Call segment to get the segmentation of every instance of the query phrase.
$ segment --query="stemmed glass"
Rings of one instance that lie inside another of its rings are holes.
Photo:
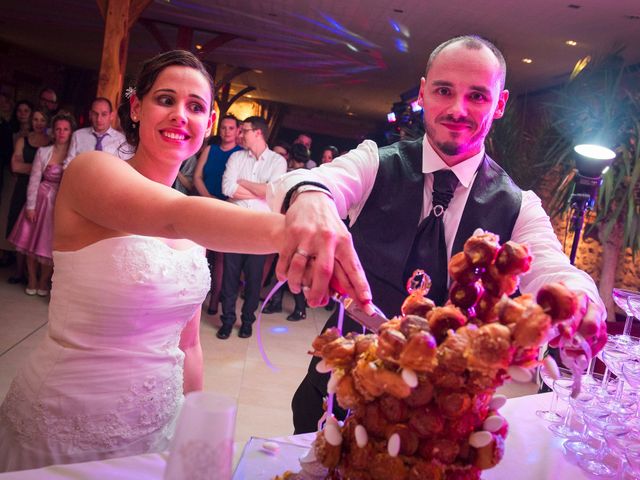
[[[640,476],[640,444],[632,444],[626,446],[625,453],[625,457],[630,468],[634,476]]]
[[[640,300],[640,293],[623,289],[613,288],[613,299],[617,306],[625,312],[626,316],[625,324],[623,330],[622,337],[624,337],[623,341],[629,340],[633,321],[634,315],[638,315],[640,310],[638,307]]]
[[[629,426],[622,424],[610,424],[605,426],[604,433],[604,437],[609,451],[615,455],[617,464],[617,471],[624,467],[624,455],[627,445],[638,442],[638,436]],[[603,458],[607,453],[600,453]]]
[[[602,359],[607,367],[618,379],[618,384],[614,399],[615,403],[620,401],[624,388],[624,379],[622,378],[622,366],[629,358],[629,346],[621,343],[616,344],[606,344],[602,352]]]
[[[600,405],[593,405],[586,408],[583,417],[588,429],[588,435],[599,442],[599,446],[594,455],[586,454],[580,458],[578,463],[581,468],[595,476],[612,477],[617,472],[617,468],[615,468],[603,460],[607,452],[604,435],[604,431],[612,413]]]
[[[622,365],[622,376],[627,383],[638,392],[640,392],[640,355],[628,358]],[[640,417],[640,405],[636,405],[636,417]]]
[[[540,368],[540,374],[541,378],[546,385],[553,390],[550,406],[548,410],[539,410],[535,412],[537,416],[549,422],[559,422],[563,420],[563,416],[559,414],[557,410],[558,394],[554,386],[555,382],[562,380],[562,383],[568,383],[569,387],[572,384],[571,373],[568,369],[562,368],[559,369],[560,373],[560,378],[557,380],[553,378],[545,368]]]
[[[594,412],[599,415],[601,410],[597,406],[596,398],[593,392],[586,391],[582,391],[578,396],[569,398],[569,403],[575,415],[579,418],[583,425],[583,431],[575,438],[571,438],[563,444],[565,450],[569,453],[579,456],[596,453],[596,449],[590,445],[588,431],[587,422],[585,416]],[[602,417],[606,420],[608,413],[604,412]]]
[[[572,410],[570,403],[562,423],[554,423],[548,427],[555,435],[565,439],[575,435],[576,433],[571,427],[570,422],[571,424]],[[573,386],[573,379],[570,375],[571,372],[568,372],[569,376],[566,378],[563,377],[553,382],[553,387],[554,393],[558,395],[558,398],[566,402],[568,402],[570,398]]]

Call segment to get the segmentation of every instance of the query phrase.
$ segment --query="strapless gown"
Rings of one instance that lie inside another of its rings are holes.
[[[209,272],[203,247],[175,250],[153,237],[127,236],[103,240],[74,252],[52,252],[55,264],[47,334],[43,341],[32,353],[13,381],[0,410],[0,472],[41,467],[46,465],[79,462],[165,450],[172,434],[175,420],[183,399],[183,353],[178,346],[181,331],[201,306],[209,287]]]
[[[56,199],[63,172],[63,165],[47,165],[43,173],[43,177],[37,192],[35,211],[35,218],[32,222],[26,218],[25,213],[26,206],[22,209],[8,240],[15,245],[17,250],[22,253],[34,255],[41,263],[52,264],[53,217]]]

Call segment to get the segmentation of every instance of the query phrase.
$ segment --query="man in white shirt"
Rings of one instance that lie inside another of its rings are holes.
[[[103,97],[98,97],[92,102],[89,114],[90,122],[92,126],[80,129],[73,133],[67,156],[64,162],[64,169],[81,152],[97,150],[109,153],[121,159],[128,159],[134,154],[126,142],[125,136],[120,132],[111,127],[115,114],[110,100]]]
[[[302,234],[288,242],[284,255],[298,263],[303,253],[312,259],[328,239],[336,238],[336,273],[340,279],[341,246],[345,242],[338,217],[349,218],[352,239],[370,283],[374,301],[389,316],[398,314],[405,292],[406,273],[418,265],[411,265],[421,222],[431,214],[433,203],[440,207],[436,216],[442,215],[447,258],[456,253],[477,227],[500,234],[502,243],[508,240],[528,244],[534,258],[531,270],[521,278],[520,291],[535,294],[544,283],[562,281],[573,290],[587,295],[591,315],[582,322],[580,330],[595,350],[599,350],[606,335],[603,306],[593,279],[570,264],[561,247],[538,197],[532,192],[522,192],[501,168],[484,154],[484,140],[494,120],[502,117],[509,93],[504,87],[506,68],[503,56],[495,46],[480,37],[464,36],[443,43],[430,55],[418,100],[424,109],[425,137],[416,141],[404,141],[379,149],[374,142],[368,141],[331,163],[310,171],[295,170],[270,186],[268,199],[273,210],[288,209],[292,224],[300,226]],[[314,431],[322,410],[322,399],[326,392],[326,375],[317,374],[314,360],[292,401],[295,433]],[[447,170],[446,176],[455,175],[450,197],[443,209],[434,196],[434,173]],[[303,277],[302,271],[288,275],[291,291],[310,290],[315,282]],[[446,269],[432,281],[446,295],[448,281]],[[344,322],[350,331],[358,329],[357,324]],[[335,314],[326,326],[335,325]]]
[[[245,119],[240,127],[240,145],[245,149],[234,153],[228,159],[222,181],[222,191],[232,203],[257,211],[269,211],[266,199],[267,184],[286,174],[287,164],[283,157],[269,149],[266,142],[268,131],[267,123],[260,117],[254,116]],[[235,310],[241,274],[244,271],[245,281],[245,296],[241,316],[241,326],[238,334],[242,339],[252,336],[252,324],[255,320],[255,312],[258,306],[262,273],[266,255],[234,254],[225,252],[221,294],[222,312],[221,319],[222,325],[216,334],[219,339],[227,339],[237,318]]]

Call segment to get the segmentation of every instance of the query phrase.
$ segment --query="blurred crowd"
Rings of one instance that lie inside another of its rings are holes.
[[[48,297],[54,268],[52,251],[53,223],[56,195],[65,169],[79,153],[92,150],[104,151],[114,156],[114,160],[128,160],[134,152],[123,133],[114,126],[130,120],[128,102],[124,101],[117,113],[108,98],[98,97],[91,102],[87,126],[77,129],[77,119],[69,112],[59,108],[59,100],[54,88],[42,88],[36,102],[29,99],[15,99],[4,93],[0,93],[0,228],[5,241],[0,244],[0,267],[11,269],[7,282],[23,288],[26,295]],[[287,171],[311,168],[331,161],[340,154],[335,146],[328,145],[315,152],[316,162],[312,158],[313,138],[309,133],[301,132],[291,144],[280,139],[268,145],[268,128],[265,120],[257,116],[239,119],[231,115],[225,115],[218,121],[216,134],[208,138],[199,153],[184,162],[172,187],[186,195],[196,195],[230,202],[256,210],[266,210],[266,184],[275,180]],[[239,295],[244,299],[241,321],[245,327],[240,336],[249,337],[259,302],[261,288],[273,280],[276,256],[241,255],[207,251],[212,281],[207,307],[208,314],[217,315],[220,304],[222,326],[216,335],[221,339],[228,338],[235,319],[235,305]],[[303,294],[296,294],[294,310],[286,319],[296,321],[306,318],[306,303]],[[265,313],[282,312],[283,288],[265,308]]]

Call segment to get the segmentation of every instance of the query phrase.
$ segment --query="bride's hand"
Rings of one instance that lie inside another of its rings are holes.
[[[338,214],[332,199],[320,192],[305,192],[298,196],[287,212],[285,220],[285,241],[280,251],[280,256],[276,270],[279,280],[287,279],[292,293],[298,293],[303,289],[310,307],[326,304],[330,295],[329,282],[334,275],[344,291],[364,307],[371,302],[370,289],[352,242],[351,236]]]

